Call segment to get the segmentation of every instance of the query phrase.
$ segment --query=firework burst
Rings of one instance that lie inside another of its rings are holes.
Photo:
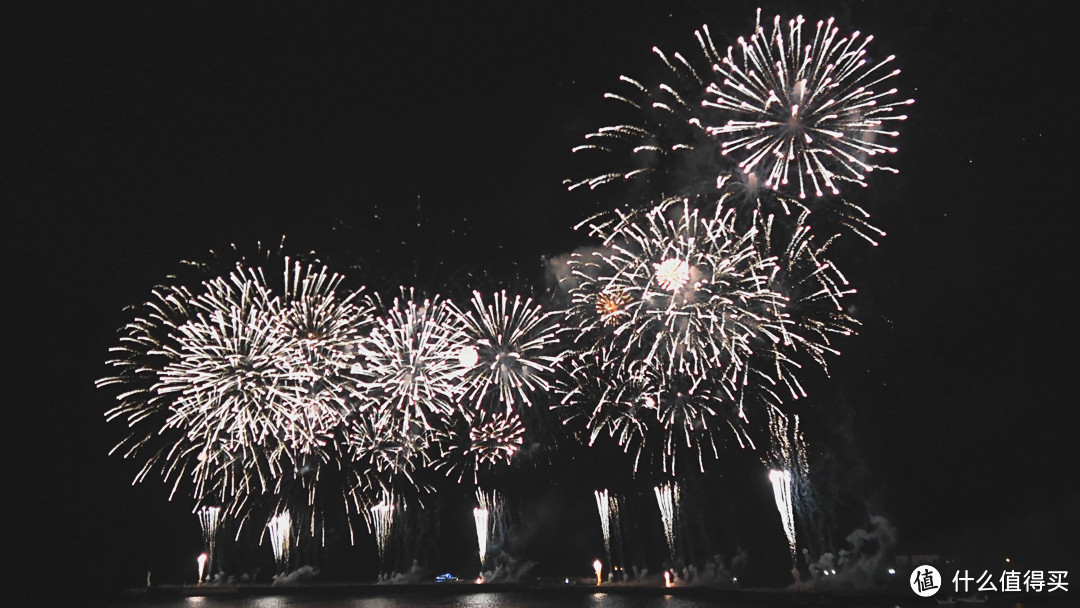
[[[564,395],[557,409],[565,424],[582,432],[583,441],[592,446],[599,440],[611,440],[633,459],[633,469],[635,474],[644,463],[673,475],[678,469],[677,463],[687,460],[695,461],[699,470],[704,471],[706,462],[718,458],[720,438],[716,432],[726,427],[731,428],[741,446],[754,447],[745,427],[745,416],[733,400],[722,376],[713,374],[697,377],[685,373],[665,374],[654,368],[636,368],[632,371],[621,370],[617,362],[600,351],[565,360],[557,387]]]
[[[619,89],[604,94],[604,98],[617,104],[629,117],[623,122],[603,127],[586,135],[584,143],[571,149],[575,154],[604,153],[613,161],[613,170],[581,180],[566,180],[570,190],[586,187],[593,189],[604,184],[633,181],[647,183],[658,191],[686,195],[707,192],[722,185],[729,163],[723,156],[708,126],[722,119],[723,113],[703,103],[709,96],[713,65],[721,60],[707,25],[694,32],[699,50],[687,56],[677,52],[670,56],[657,47],[651,49],[664,65],[664,76],[654,84],[645,84],[639,79],[624,75],[619,77]]]
[[[681,460],[692,459],[700,470],[719,455],[720,429],[729,428],[740,447],[755,448],[750,416],[807,394],[799,378],[810,365],[826,368],[827,357],[839,354],[833,345],[837,337],[851,334],[856,324],[843,310],[841,299],[854,291],[827,254],[835,237],[820,242],[811,233],[806,209],[798,215],[765,216],[755,213],[748,230],[738,230],[734,212],[719,206],[711,216],[672,199],[646,212],[633,214],[613,213],[590,220],[590,232],[602,238],[603,247],[591,253],[577,254],[570,261],[568,327],[579,352],[569,354],[561,365],[557,387],[562,396],[559,409],[565,423],[577,425],[590,446],[605,435],[633,457],[636,472],[644,461],[673,474]],[[618,294],[618,306],[598,305]]]
[[[440,418],[449,417],[455,410],[455,402],[462,392],[461,378],[465,371],[461,356],[466,337],[462,321],[447,302],[436,298],[417,301],[410,290],[394,300],[383,315],[376,320],[374,328],[360,349],[359,379],[357,394],[362,399],[361,409],[372,408],[371,416],[381,424],[400,424],[404,430],[415,423],[427,428],[437,427]]]
[[[430,458],[428,453],[431,441],[432,428],[416,420],[404,424],[391,417],[376,418],[371,415],[377,412],[366,411],[350,417],[345,433],[346,443],[353,465],[373,473],[380,479],[402,478],[412,485],[416,483],[413,474],[416,469],[428,464]]]
[[[752,351],[752,344],[761,332],[779,332],[783,320],[769,313],[780,305],[778,295],[765,287],[773,266],[770,261],[759,256],[753,244],[754,232],[740,234],[733,229],[733,214],[705,216],[682,201],[671,199],[644,213],[607,216],[590,222],[589,232],[602,240],[603,248],[589,254],[575,254],[570,261],[571,279],[569,317],[575,341],[587,348],[594,344],[605,345],[607,354],[621,358],[623,368],[656,367],[667,374],[686,373],[696,376],[722,369],[733,384],[744,367],[743,361]],[[596,304],[618,293],[619,315],[611,314]]]
[[[557,341],[556,334],[559,328],[551,312],[545,312],[530,299],[515,296],[511,301],[504,290],[494,295],[492,304],[485,304],[480,292],[474,292],[471,301],[471,309],[463,311],[453,307],[466,333],[466,343],[459,357],[459,363],[468,368],[463,378],[463,399],[473,402],[482,402],[488,394],[497,392],[498,399],[509,412],[518,402],[531,406],[530,393],[540,390],[549,391],[552,365],[558,358],[549,352]]]
[[[855,293],[844,274],[829,257],[829,250],[837,236],[822,240],[816,239],[807,223],[810,213],[805,211],[794,219],[793,225],[778,229],[776,216],[758,217],[756,237],[759,250],[776,261],[768,282],[769,289],[782,295],[784,302],[783,313],[789,322],[781,325],[781,334],[770,336],[774,343],[773,348],[758,350],[768,362],[756,363],[753,368],[770,370],[759,377],[765,379],[764,390],[771,393],[774,404],[788,398],[797,399],[807,395],[798,378],[807,361],[828,372],[827,357],[841,354],[833,345],[838,337],[852,335],[858,325],[857,321],[845,312],[843,298]],[[786,396],[772,394],[770,388],[779,384],[786,388]]]
[[[628,454],[633,454],[636,471],[651,415],[645,410],[654,409],[647,399],[641,382],[621,368],[614,357],[608,356],[604,348],[567,356],[560,364],[555,389],[563,395],[556,409],[564,424],[573,429],[581,429],[583,442],[592,447],[603,436],[612,440]]]
[[[135,481],[142,482],[152,470],[160,470],[175,494],[183,486],[198,504],[220,504],[241,526],[254,499],[262,496],[280,503],[293,487],[310,498],[314,493],[311,470],[334,460],[337,447],[331,439],[349,408],[347,398],[352,389],[351,363],[365,326],[370,322],[371,309],[335,294],[343,278],[322,267],[292,263],[286,258],[281,291],[272,289],[261,268],[237,266],[230,274],[210,279],[191,289],[175,286],[159,287],[125,327],[108,363],[117,373],[99,381],[98,386],[120,386],[119,404],[105,415],[108,420],[125,419],[132,433],[116,447],[127,457],[144,456],[145,462]]]
[[[760,8],[755,33],[748,39],[738,38],[738,58],[732,46],[714,68],[723,79],[708,89],[713,98],[706,105],[747,117],[707,128],[708,132],[722,139],[722,154],[738,156],[739,170],[761,176],[767,188],[791,188],[803,199],[808,193],[821,197],[824,189],[839,195],[838,182],[851,182],[866,186],[866,173],[876,170],[897,171],[875,162],[878,155],[896,152],[896,148],[878,142],[884,137],[893,138],[899,134],[889,126],[908,118],[895,110],[915,100],[896,101],[897,88],[879,89],[901,71],[888,69],[895,56],[871,62],[867,48],[874,36],[863,36],[857,31],[841,38],[833,19],[818,21],[813,34],[804,39],[802,15],[783,24],[779,16],[775,17],[769,36],[760,23]]]
[[[478,483],[480,471],[492,469],[502,463],[509,463],[522,445],[525,427],[516,413],[501,411],[490,413],[479,411],[470,418],[463,416],[459,417],[457,423],[438,433],[438,440],[441,449],[434,468],[461,482],[471,471],[473,484]]]

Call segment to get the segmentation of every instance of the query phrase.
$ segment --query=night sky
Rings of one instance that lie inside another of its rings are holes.
[[[590,174],[589,161],[569,153],[588,131],[611,122],[603,95],[623,73],[646,81],[663,73],[650,48],[693,52],[693,30],[706,22],[720,45],[752,31],[756,3],[512,3],[490,10],[467,4],[373,8],[230,3],[212,8],[138,3],[26,4],[6,12],[2,187],[9,275],[4,288],[11,328],[5,405],[9,471],[4,494],[17,505],[6,550],[30,578],[73,588],[140,585],[149,567],[167,576],[190,562],[201,544],[194,517],[155,480],[132,488],[135,464],[106,456],[122,432],[103,421],[114,395],[93,388],[128,305],[137,304],[184,259],[205,259],[209,251],[286,240],[286,249],[366,265],[372,282],[416,284],[422,288],[512,286],[546,289],[546,260],[588,243],[572,226],[595,211],[619,204],[612,192],[567,193],[562,179]],[[899,56],[901,94],[916,97],[890,163],[901,173],[873,175],[868,189],[846,190],[888,234],[879,247],[852,247],[842,266],[860,292],[852,298],[863,330],[843,343],[828,378],[813,379],[804,418],[824,495],[837,496],[834,543],[873,514],[886,516],[899,532],[897,553],[1011,555],[1050,568],[1074,566],[1080,545],[1076,382],[1078,327],[1075,317],[1077,120],[1074,95],[1077,7],[1060,3],[1029,3],[998,11],[981,2],[880,2],[766,3],[765,15],[836,17],[844,33],[856,28],[876,36],[872,49]],[[556,571],[561,558],[580,571],[600,548],[591,501],[589,479],[575,479],[573,465],[528,473],[538,479],[557,474],[580,495],[553,490],[521,517],[535,525],[521,552]],[[746,503],[714,515],[721,520],[772,502],[763,474],[746,454],[735,455],[723,488],[747,492]],[[762,555],[784,556],[779,524],[759,539]]]

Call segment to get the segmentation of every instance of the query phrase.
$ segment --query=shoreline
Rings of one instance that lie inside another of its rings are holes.
[[[451,596],[490,593],[513,593],[552,598],[599,594],[662,597],[666,596],[731,601],[760,605],[810,606],[829,606],[864,605],[869,601],[892,605],[899,601],[921,604],[920,599],[910,594],[887,589],[875,590],[823,590],[801,591],[781,589],[749,589],[700,586],[677,586],[671,587],[614,583],[605,585],[550,583],[495,583],[447,582],[443,583],[322,583],[300,584],[165,585],[136,589],[129,589],[127,593],[156,598],[206,596],[211,597],[314,596],[346,596],[360,598],[393,595]],[[936,605],[932,598],[925,604]]]

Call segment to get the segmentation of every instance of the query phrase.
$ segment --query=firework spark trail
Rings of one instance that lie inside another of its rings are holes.
[[[901,72],[887,67],[896,57],[891,55],[878,62],[869,61],[867,47],[874,36],[861,37],[858,31],[840,39],[832,17],[826,22],[818,21],[811,41],[803,44],[803,16],[788,21],[786,32],[778,15],[774,19],[772,31],[768,36],[760,25],[760,8],[754,34],[747,40],[738,38],[740,54],[736,59],[733,46],[714,68],[724,80],[708,88],[715,98],[705,103],[709,106],[747,116],[748,120],[729,119],[724,125],[707,127],[709,133],[723,138],[722,153],[739,155],[738,167],[744,172],[764,176],[764,186],[778,190],[795,180],[799,198],[805,198],[808,192],[823,197],[823,187],[839,195],[838,180],[866,186],[866,173],[877,169],[896,173],[895,169],[873,163],[873,156],[896,152],[896,148],[876,142],[879,137],[897,137],[898,131],[888,130],[890,123],[905,121],[907,116],[894,113],[899,107],[913,103],[913,99],[895,102],[896,88],[878,92],[873,89]]]
[[[789,471],[773,469],[769,473],[769,478],[773,488],[774,498],[789,545],[793,563],[796,559],[796,540],[794,522],[794,514],[792,498],[792,479]]]
[[[279,573],[284,573],[288,569],[291,550],[292,525],[290,513],[286,511],[273,516],[269,522],[267,528]]]
[[[202,533],[207,556],[206,567],[207,572],[212,576],[212,570],[216,547],[216,541],[218,530],[221,520],[221,508],[216,506],[204,506],[198,509],[197,514]]]
[[[648,406],[643,392],[644,388],[618,366],[602,347],[592,351],[565,358],[560,364],[560,373],[556,378],[556,390],[563,395],[556,409],[565,426],[580,421],[585,429],[587,445],[592,446],[604,434],[613,439],[625,452],[634,454],[634,471],[638,467],[648,429],[644,416],[638,414],[641,409]]]
[[[410,484],[416,484],[414,474],[417,469],[430,463],[429,453],[431,429],[413,420],[407,427],[388,419],[378,420],[362,413],[349,418],[345,431],[345,443],[353,465],[384,479],[399,479]]]
[[[645,368],[626,373],[599,353],[585,353],[579,358],[564,362],[565,377],[559,377],[558,388],[565,393],[557,409],[565,424],[583,425],[589,446],[606,435],[633,457],[633,470],[636,474],[643,464],[656,466],[665,473],[676,474],[682,460],[691,457],[699,470],[704,471],[706,459],[719,458],[717,431],[725,423],[740,437],[746,434],[738,418],[723,415],[731,408],[726,391],[716,388],[715,378],[695,378],[685,374],[666,375],[654,369]],[[750,438],[742,439],[752,446]]]
[[[617,541],[620,529],[618,500],[616,496],[612,496],[606,488],[594,491],[604,539],[605,552],[609,568],[609,578],[611,577],[616,565],[614,560],[613,539]]]
[[[770,452],[767,460],[762,459],[770,469],[770,478],[781,519],[792,552],[793,566],[796,558],[796,541],[794,517],[796,509],[803,509],[804,505],[800,501],[809,490],[809,469],[806,451],[806,442],[799,427],[799,415],[787,415],[773,407],[770,411],[769,433],[770,437]]]
[[[481,507],[477,507],[473,509],[473,514],[478,546],[481,571],[485,567],[488,542],[488,525],[489,513],[488,509]]]
[[[523,299],[518,295],[509,301],[506,291],[502,291],[494,295],[493,304],[485,304],[480,292],[474,292],[471,301],[471,310],[462,311],[455,306],[451,305],[465,329],[468,345],[464,347],[459,360],[468,369],[463,380],[464,388],[460,398],[481,403],[489,392],[497,390],[499,400],[509,412],[518,402],[531,406],[530,393],[540,390],[550,390],[549,378],[553,371],[552,366],[559,357],[547,353],[557,341],[558,324],[554,322],[552,313],[544,311],[529,298]]]
[[[383,564],[393,526],[396,508],[392,494],[384,492],[381,501],[370,508],[370,519],[377,546],[380,564]]]
[[[680,497],[679,487],[674,481],[655,487],[654,491],[659,509],[670,556],[672,562],[676,561],[676,556],[678,524],[678,512]]]

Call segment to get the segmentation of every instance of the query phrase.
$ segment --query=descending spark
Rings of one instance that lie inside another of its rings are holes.
[[[529,298],[514,296],[512,301],[504,290],[494,295],[492,303],[487,305],[479,292],[473,292],[470,309],[464,311],[453,308],[466,332],[468,345],[460,351],[459,362],[466,370],[461,398],[475,402],[482,402],[487,394],[494,393],[508,411],[519,403],[531,405],[530,393],[550,390],[549,378],[557,356],[549,352],[557,341],[556,334],[559,328],[550,312],[545,312]]]
[[[662,522],[671,560],[676,561],[676,549],[678,518],[678,509],[680,498],[679,486],[673,481],[653,488],[661,515]]]
[[[267,528],[271,543],[272,548],[278,568],[279,572],[285,572],[288,568],[291,549],[292,523],[290,514],[287,511],[278,514],[272,517],[269,522]]]
[[[215,555],[216,539],[220,522],[221,508],[216,506],[203,506],[198,510],[197,515],[200,525],[206,550],[206,569],[208,573],[212,575],[213,560]]]
[[[793,562],[796,558],[796,543],[792,497],[791,474],[786,470],[773,469],[769,473],[769,478],[773,488],[774,498],[789,545]]]
[[[901,73],[899,69],[888,70],[895,56],[872,61],[867,48],[874,36],[863,36],[857,31],[840,38],[833,19],[818,21],[813,34],[803,39],[804,19],[801,15],[783,25],[779,16],[774,19],[771,33],[767,36],[760,23],[760,8],[754,36],[738,39],[739,57],[732,46],[714,68],[722,80],[709,86],[710,99],[705,106],[733,112],[740,117],[706,129],[709,133],[722,138],[722,154],[737,156],[740,171],[762,175],[766,187],[774,189],[793,187],[802,199],[809,193],[821,197],[824,188],[839,195],[838,181],[847,181],[866,186],[866,173],[878,169],[896,173],[895,169],[874,163],[874,156],[896,152],[896,148],[877,142],[881,138],[899,135],[890,125],[907,119],[895,110],[915,102],[911,99],[896,101],[897,88],[882,90],[878,86]]]
[[[382,565],[389,541],[394,519],[395,509],[392,495],[384,493],[382,501],[370,508],[371,519],[373,530],[377,545],[380,563]]]

